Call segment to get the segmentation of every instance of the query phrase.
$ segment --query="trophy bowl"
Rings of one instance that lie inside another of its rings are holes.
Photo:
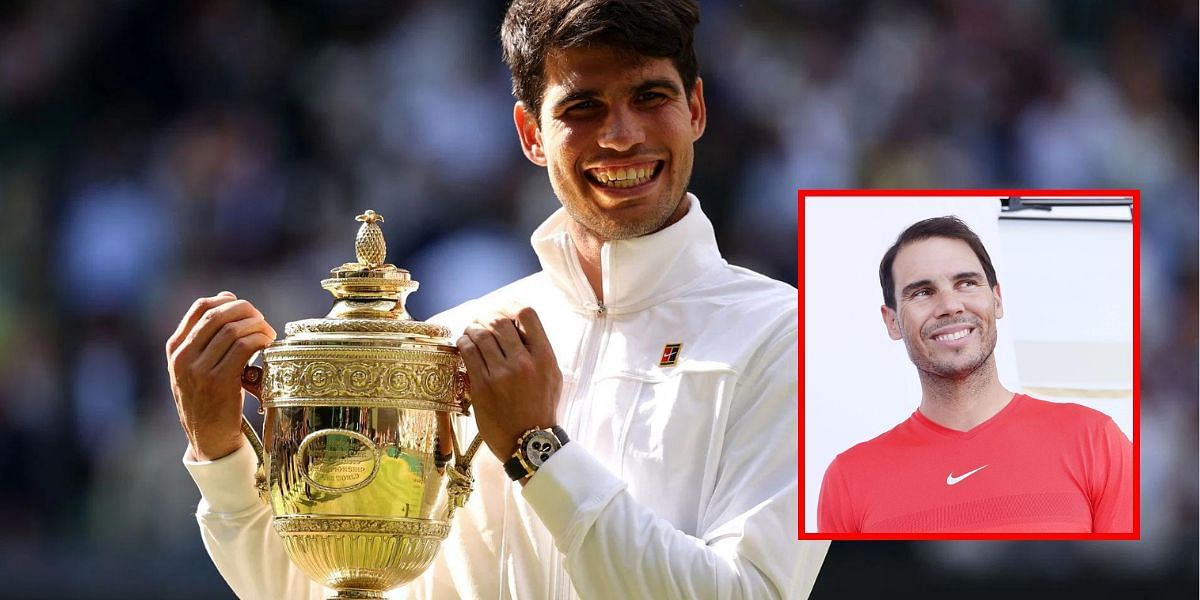
[[[473,485],[469,462],[481,444],[478,437],[463,451],[456,435],[455,421],[468,416],[469,384],[463,364],[446,328],[413,320],[404,309],[405,298],[418,287],[407,271],[383,262],[386,250],[377,213],[366,211],[356,242],[357,262],[336,267],[321,285],[335,296],[333,308],[326,317],[289,322],[284,336],[262,352],[262,367],[248,365],[242,377],[246,384],[261,385],[260,412],[265,416],[261,441],[247,422],[242,426],[259,458],[256,486],[273,511],[273,525],[292,561],[312,579],[335,592],[330,598],[382,598],[385,591],[415,579],[429,566],[449,531],[454,511],[465,503]]]

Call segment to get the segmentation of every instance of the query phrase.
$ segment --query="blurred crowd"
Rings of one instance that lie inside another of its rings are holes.
[[[408,308],[421,319],[538,269],[527,236],[557,205],[545,174],[521,156],[511,120],[510,82],[495,39],[505,3],[410,0],[185,1],[53,0],[0,6],[0,516],[0,581],[19,597],[155,597],[153,590],[174,590],[176,598],[226,593],[200,545],[192,513],[198,496],[179,461],[184,448],[166,376],[163,344],[194,298],[227,289],[256,303],[280,333],[286,321],[324,315],[330,299],[317,283],[331,268],[353,259],[354,216],[369,207],[384,215],[390,259],[422,282]],[[1196,581],[1197,274],[1197,3],[1118,0],[704,1],[697,45],[710,117],[692,181],[729,260],[792,283],[796,282],[796,189],[818,187],[1113,187],[1142,189],[1142,542],[1098,544],[906,544],[875,555],[869,544],[835,544],[817,594],[851,594],[870,572],[888,573],[888,561],[969,575],[975,583],[1026,578],[1150,581]]]

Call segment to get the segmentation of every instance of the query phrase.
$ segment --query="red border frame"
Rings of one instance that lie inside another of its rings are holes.
[[[1140,219],[1141,197],[1137,189],[919,189],[800,189],[798,193],[797,258],[799,299],[798,364],[798,480],[799,492],[798,539],[803,540],[1137,540],[1141,538],[1140,503],[1140,411],[1140,376],[1141,356],[1140,331]],[[883,533],[864,534],[810,533],[805,531],[804,499],[805,495],[804,461],[805,457],[804,368],[804,276],[805,198],[810,197],[852,197],[975,197],[1032,196],[1042,198],[1093,196],[1128,196],[1132,198],[1133,252],[1132,274],[1133,284],[1133,421],[1132,452],[1134,485],[1133,492],[1133,531],[1129,533]]]

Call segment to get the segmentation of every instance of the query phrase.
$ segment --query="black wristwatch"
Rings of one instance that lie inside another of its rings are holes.
[[[505,471],[512,480],[519,481],[535,472],[556,452],[569,441],[567,434],[561,427],[556,425],[548,429],[533,428],[524,433],[518,440],[518,446],[512,457],[504,463]]]

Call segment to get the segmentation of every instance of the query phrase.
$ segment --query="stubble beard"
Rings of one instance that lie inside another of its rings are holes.
[[[922,355],[905,338],[905,343],[910,359],[914,364],[923,378],[927,377],[945,380],[961,380],[969,378],[987,364],[993,355],[996,343],[996,334],[993,326],[987,339],[982,340],[980,348],[977,354],[963,362],[959,360],[940,360]],[[982,325],[975,325],[977,330],[982,330]]]
[[[618,240],[631,239],[647,235],[662,229],[676,211],[683,199],[681,196],[675,204],[666,206],[646,216],[633,220],[619,220],[606,218],[594,211],[579,208],[571,204],[564,204],[570,217],[579,224],[603,240]]]

